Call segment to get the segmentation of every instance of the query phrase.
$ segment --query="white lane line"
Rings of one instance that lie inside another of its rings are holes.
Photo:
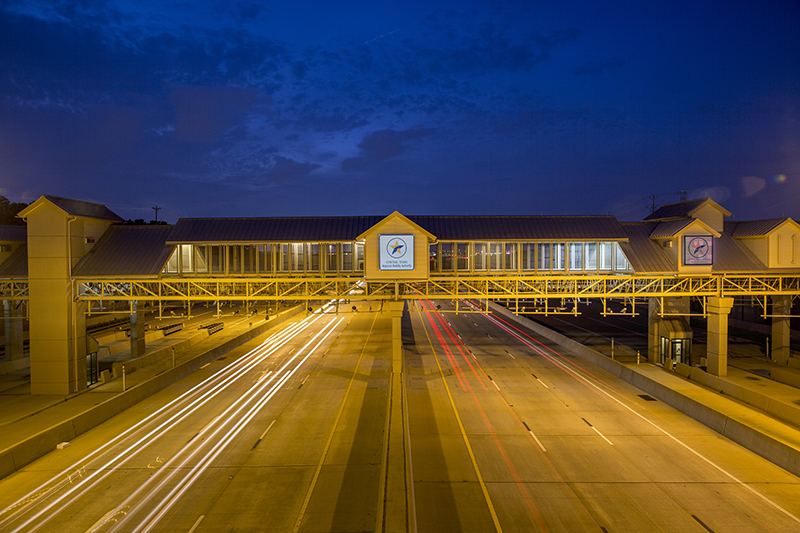
[[[495,388],[499,391],[500,391],[499,387],[497,385],[491,377],[487,373],[487,376],[490,381]]]
[[[189,533],[193,533],[200,523],[204,518],[205,515],[200,515],[199,517],[192,527],[188,532]]]
[[[796,523],[800,525],[800,519],[792,513],[771,499],[738,478],[657,424],[605,390],[593,379],[581,376],[582,381],[644,422],[648,424],[688,452],[712,467],[735,483]],[[487,318],[528,346],[534,347],[513,332],[491,318],[487,316]],[[539,353],[558,366],[562,366],[557,361],[541,352]]]
[[[549,387],[540,379],[536,375],[532,373],[532,376],[544,386],[544,387],[549,389]]]
[[[259,438],[259,440],[262,440],[268,431],[269,431],[276,421],[277,420],[273,420],[265,430]]]
[[[523,421],[522,423],[527,430],[529,434],[534,440],[543,452],[546,452],[546,450],[542,443],[541,443],[537,437],[532,431],[528,425]]]
[[[590,426],[592,429],[594,431],[608,443],[608,444],[613,446],[613,443],[601,433],[593,426]]]

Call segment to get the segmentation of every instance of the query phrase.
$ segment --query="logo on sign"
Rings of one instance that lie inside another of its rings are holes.
[[[397,259],[402,258],[406,253],[407,249],[407,245],[405,241],[401,238],[395,237],[388,242],[386,249],[391,258]]]

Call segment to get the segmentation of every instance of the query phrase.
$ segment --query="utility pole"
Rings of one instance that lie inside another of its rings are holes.
[[[686,202],[688,198],[688,191],[684,189],[677,192],[681,202]]]
[[[651,195],[647,198],[651,198],[652,202],[650,209],[651,209],[650,214],[653,214],[656,210],[656,205],[655,201],[657,196],[654,194],[652,195]]]
[[[155,221],[157,224],[158,220],[158,211],[163,208],[156,205],[157,206],[152,207],[152,208],[155,212]]]

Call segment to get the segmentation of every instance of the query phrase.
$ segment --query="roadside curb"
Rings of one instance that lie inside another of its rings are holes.
[[[515,315],[507,309],[493,302],[489,302],[489,310],[546,338],[648,394],[687,415],[733,441],[795,475],[800,476],[800,446],[785,441],[756,427],[758,417],[770,418],[768,416],[743,405],[735,404],[739,409],[751,410],[753,415],[751,420],[744,416],[735,417],[638,372],[635,368],[619,363],[580,343],[525,317]],[[669,376],[686,384],[687,387],[697,387],[699,396],[717,394],[697,386],[678,374],[669,373]],[[719,398],[715,401],[735,403],[727,398]]]
[[[71,440],[187,376],[224,354],[263,334],[305,310],[304,306],[298,306],[284,314],[255,327],[176,366],[105,401],[70,418],[37,433],[5,449],[0,451],[0,480],[56,449],[58,443]]]

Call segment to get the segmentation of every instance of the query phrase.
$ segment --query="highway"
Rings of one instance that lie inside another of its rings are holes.
[[[707,532],[800,530],[800,479],[731,442],[702,425],[584,361],[489,316],[478,313],[455,313],[446,303],[438,313],[429,302],[418,302],[404,315],[406,437],[411,499],[409,531],[462,531],[654,531]],[[0,531],[116,532],[120,531],[201,532],[256,531],[383,531],[386,433],[391,365],[391,322],[388,312],[371,312],[366,302],[355,312],[334,313],[330,306],[233,351],[191,375],[0,482]]]
[[[425,303],[426,310],[412,311],[411,327],[404,332],[404,343],[409,347],[412,336],[416,343],[406,351],[409,424],[418,531],[674,531],[679,532],[800,531],[800,480],[691,419],[581,359],[518,330],[497,317],[478,314],[433,313]]]

